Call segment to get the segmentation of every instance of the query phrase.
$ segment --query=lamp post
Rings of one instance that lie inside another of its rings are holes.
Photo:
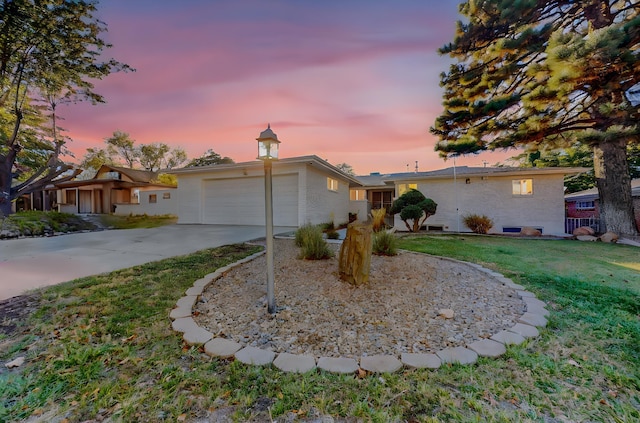
[[[265,178],[265,204],[266,226],[266,249],[267,271],[267,304],[268,312],[274,314],[276,310],[274,287],[274,270],[273,247],[273,216],[272,193],[272,162],[278,159],[278,151],[280,142],[277,138],[276,134],[272,131],[269,124],[267,129],[261,132],[257,140],[259,153],[257,158],[264,162]]]

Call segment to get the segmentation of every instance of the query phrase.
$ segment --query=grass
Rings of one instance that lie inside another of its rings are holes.
[[[67,213],[62,213],[55,211],[50,211],[46,212],[40,211],[21,211],[0,219],[0,228],[7,229],[13,229],[26,236],[42,236],[48,234],[52,234],[55,232],[70,232],[93,229],[93,225],[84,221],[76,215]]]
[[[177,222],[177,216],[173,215],[166,215],[150,216],[145,214],[143,215],[131,215],[127,216],[115,215],[99,215],[104,225],[116,229],[153,228],[175,223]]]
[[[209,358],[197,348],[184,346],[179,335],[171,331],[168,314],[177,299],[195,279],[254,251],[253,247],[239,245],[224,247],[98,276],[78,280],[44,290],[42,306],[16,335],[0,342],[0,359],[6,361],[25,354],[28,363],[18,369],[0,371],[0,421],[30,420],[75,422],[88,420],[135,421],[203,421],[211,414],[227,412],[232,421],[267,421],[288,416],[312,417],[324,414],[368,422],[431,422],[464,421],[473,422],[636,421],[640,420],[640,273],[634,267],[640,255],[637,248],[599,243],[511,239],[480,236],[419,236],[400,239],[400,247],[476,262],[505,273],[549,303],[549,323],[539,337],[509,348],[499,359],[483,359],[471,366],[449,365],[435,371],[405,369],[396,373],[361,377],[313,371],[303,375],[283,373],[271,367],[246,366],[238,362]]]

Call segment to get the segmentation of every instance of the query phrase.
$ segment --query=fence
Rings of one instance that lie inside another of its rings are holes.
[[[575,229],[582,226],[587,226],[592,228],[596,232],[600,232],[600,220],[593,217],[587,218],[565,218],[565,233],[572,234]]]

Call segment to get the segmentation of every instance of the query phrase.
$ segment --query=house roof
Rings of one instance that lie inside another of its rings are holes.
[[[416,172],[409,172],[386,174],[373,173],[365,176],[358,176],[357,178],[366,188],[388,186],[400,181],[404,181],[430,179],[450,179],[454,177],[466,177],[499,176],[523,176],[553,174],[575,174],[587,171],[587,168],[564,167],[530,168],[508,167],[479,167],[457,166],[432,171]]]
[[[67,188],[83,186],[104,182],[104,181],[117,183],[120,187],[135,187],[151,185],[152,186],[165,187],[169,187],[169,185],[153,182],[158,176],[157,172],[120,167],[105,164],[101,166],[93,177],[94,178],[83,180],[74,180],[53,184],[59,188]],[[132,181],[125,181],[107,178],[99,178],[99,176],[105,172],[118,172],[128,177]]]
[[[327,172],[348,182],[350,187],[359,187],[363,184],[356,178],[346,173],[315,155],[309,155],[303,156],[280,159],[272,162],[274,168],[288,164],[305,164],[319,168]],[[177,169],[172,169],[166,173],[179,175],[182,174],[190,174],[220,172],[232,169],[263,168],[264,164],[261,160],[229,164],[220,164],[205,166],[186,167]]]
[[[91,179],[96,180],[101,173],[106,170],[107,171],[119,172],[125,175],[130,178],[134,182],[140,182],[149,183],[157,177],[157,172],[120,167],[109,165],[103,164],[98,170],[95,176]]]
[[[565,195],[565,201],[592,201],[598,199],[599,195],[597,187]],[[640,197],[640,178],[638,179],[632,179],[631,184],[632,197]]]

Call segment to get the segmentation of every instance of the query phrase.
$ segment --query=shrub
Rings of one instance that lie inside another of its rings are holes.
[[[375,209],[371,210],[372,221],[373,231],[378,232],[385,229],[385,224],[384,220],[386,215],[386,208],[381,208],[379,209]]]
[[[340,235],[337,231],[333,230],[334,231],[330,231],[326,232],[326,235],[328,239],[339,239]]]
[[[322,231],[320,227],[312,224],[306,224],[298,229],[295,234],[295,242],[297,246],[301,248],[300,258],[312,260],[318,260],[333,257],[333,253],[324,239]]]
[[[323,223],[319,225],[322,231],[325,232],[330,232],[335,230],[335,225],[333,221],[328,221],[330,222]]]
[[[305,239],[306,239],[314,235],[311,234],[319,229],[316,226],[309,223],[302,226],[297,229],[295,233],[295,245],[298,247],[302,247]]]
[[[437,204],[431,199],[427,198],[419,191],[415,189],[411,189],[405,193],[393,202],[389,212],[392,215],[399,213],[401,218],[410,232],[418,232],[420,228],[427,218],[435,214],[437,209]],[[412,226],[408,223],[412,220]]]
[[[377,255],[384,255],[391,256],[397,254],[397,239],[394,234],[386,231],[380,231],[373,234],[373,241],[372,252]]]
[[[488,217],[484,215],[471,214],[464,217],[464,221],[465,225],[475,233],[480,234],[486,234],[493,226],[493,221]]]

